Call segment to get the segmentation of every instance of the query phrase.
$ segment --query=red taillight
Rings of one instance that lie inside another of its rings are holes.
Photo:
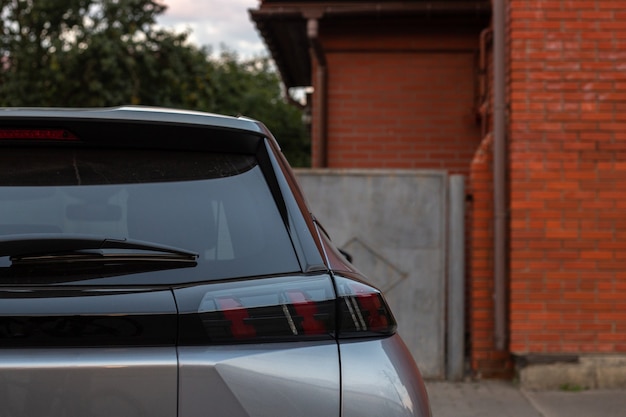
[[[246,308],[243,307],[237,300],[230,298],[222,298],[217,300],[219,306],[225,318],[230,321],[230,325],[232,336],[237,339],[242,339],[254,337],[256,336],[256,329],[245,321],[249,319],[249,315]]]
[[[318,309],[316,302],[308,300],[305,293],[298,290],[287,291],[287,295],[297,314],[302,317],[302,327],[305,334],[310,335],[323,334],[328,332],[328,330],[322,321],[317,319]]]
[[[256,279],[200,285],[175,290],[176,300],[180,310],[180,344],[191,345],[274,342],[386,336],[395,333],[396,322],[381,294],[378,290],[359,281],[335,276],[335,286],[330,275],[311,277],[288,277]]]
[[[382,335],[389,335],[394,333],[396,329],[396,322],[381,293],[375,288],[358,281],[345,278],[337,277],[336,280],[339,303],[338,307],[339,315],[339,327],[338,334],[340,338],[347,338]]]
[[[335,294],[331,279],[328,275],[317,277],[300,277],[270,278],[204,285],[176,290],[175,294],[181,311],[181,344],[218,344],[248,342],[260,342],[331,339],[335,337]]]
[[[72,133],[64,129],[0,129],[0,140],[46,140],[71,141],[78,140],[78,137]]]

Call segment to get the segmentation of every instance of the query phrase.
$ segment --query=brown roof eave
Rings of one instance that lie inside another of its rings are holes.
[[[328,17],[342,15],[360,16],[365,15],[379,15],[404,13],[415,14],[425,16],[451,13],[469,16],[483,17],[491,12],[491,0],[444,0],[400,1],[361,1],[357,2],[349,1],[271,1],[265,0],[261,5],[261,9],[251,10],[256,16],[264,15],[268,16],[293,17],[308,14]]]
[[[306,30],[306,21],[303,17],[301,11],[270,13],[258,10],[249,10],[250,15],[273,58],[280,73],[284,84],[287,88],[303,86],[311,85],[310,65],[311,67]]]
[[[307,18],[336,19],[375,16],[379,17],[390,16],[413,16],[425,19],[452,16],[461,17],[475,22],[488,19],[491,12],[491,0],[424,0],[402,1],[314,1],[264,0],[258,9],[248,10],[266,44],[279,70],[287,88],[311,85],[311,66],[306,29]]]

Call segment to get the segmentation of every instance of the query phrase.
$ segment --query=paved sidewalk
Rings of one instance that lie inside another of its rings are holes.
[[[433,417],[626,417],[626,390],[593,390],[577,392],[553,391],[529,391],[521,389],[513,384],[508,382],[493,380],[485,380],[477,382],[464,382],[460,383],[444,382],[427,382],[426,384],[430,399]]]

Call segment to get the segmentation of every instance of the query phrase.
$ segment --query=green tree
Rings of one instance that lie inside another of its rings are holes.
[[[294,166],[309,165],[309,135],[301,120],[301,112],[284,101],[279,78],[266,57],[243,61],[231,52],[224,52],[217,58],[212,58],[208,48],[199,48],[187,42],[188,34],[177,34],[155,27],[156,17],[165,11],[165,6],[156,0],[0,0],[0,56],[0,106],[93,107],[135,104],[175,107],[235,115],[240,114],[264,121],[277,137],[287,157]]]
[[[290,163],[295,166],[310,166],[310,144],[308,132],[302,121],[302,111],[285,101],[279,77],[272,67],[269,58],[258,58],[245,61],[239,60],[236,54],[231,51],[223,51],[217,60],[213,61],[211,78],[214,83],[215,101],[214,108],[226,114],[240,114],[263,121],[276,136],[280,143],[282,148]]]

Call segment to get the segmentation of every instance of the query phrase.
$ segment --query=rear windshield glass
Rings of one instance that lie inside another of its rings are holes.
[[[132,239],[180,248],[198,254],[197,265],[178,268],[171,266],[150,268],[94,265],[75,267],[54,265],[44,268],[12,265],[9,256],[0,257],[0,279],[4,282],[79,281],[139,284],[167,284],[295,272],[300,269],[290,238],[272,195],[254,156],[200,152],[187,152],[132,150],[106,150],[32,149],[3,149],[0,155],[0,238],[28,234],[73,234],[101,236],[113,239]]]

